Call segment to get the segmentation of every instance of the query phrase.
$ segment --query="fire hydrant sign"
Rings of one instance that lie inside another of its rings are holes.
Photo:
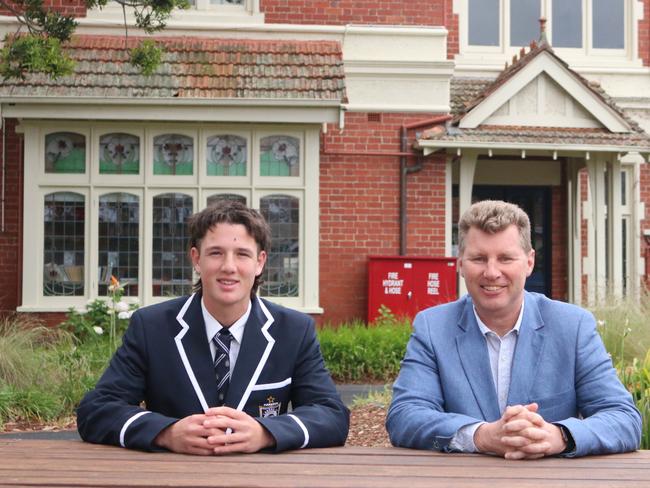
[[[457,289],[456,258],[447,258],[372,256],[369,263],[368,321],[371,322],[377,318],[379,310],[382,305],[398,316],[414,317],[416,313],[425,308],[457,299]]]
[[[405,280],[399,278],[399,272],[388,272],[386,277],[383,281],[384,293],[387,295],[398,295],[402,294],[402,288]]]

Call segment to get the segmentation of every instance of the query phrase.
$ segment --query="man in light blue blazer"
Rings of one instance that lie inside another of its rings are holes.
[[[629,394],[619,380],[596,329],[593,315],[579,307],[524,291],[524,285],[534,266],[534,251],[531,246],[529,217],[517,206],[498,201],[482,201],[471,206],[459,222],[459,269],[466,282],[468,294],[455,302],[426,309],[415,317],[414,328],[394,391],[386,422],[391,441],[396,446],[452,452],[483,452],[514,459],[532,459],[551,455],[574,456],[623,452],[637,449],[640,441],[641,417]]]

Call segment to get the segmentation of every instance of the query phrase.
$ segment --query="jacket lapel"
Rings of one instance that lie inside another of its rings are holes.
[[[228,406],[242,410],[247,402],[251,392],[257,381],[275,343],[275,340],[268,330],[275,321],[265,305],[257,296],[252,301],[251,314],[246,324],[239,353],[232,376],[225,403]]]
[[[471,386],[472,392],[485,420],[490,422],[500,418],[499,406],[491,370],[485,338],[481,333],[474,314],[471,300],[466,298],[463,312],[457,325],[462,331],[456,338],[457,347],[463,369],[467,379]]]
[[[511,371],[511,379],[508,397],[508,405],[529,403],[530,391],[534,383],[543,353],[543,349],[545,342],[544,324],[538,306],[531,294],[525,292],[525,300],[524,311]]]
[[[191,295],[177,316],[177,321],[181,324],[182,330],[175,338],[177,348],[187,374],[191,382],[198,399],[205,412],[210,406],[216,405],[216,383],[212,359],[201,308],[201,293]]]

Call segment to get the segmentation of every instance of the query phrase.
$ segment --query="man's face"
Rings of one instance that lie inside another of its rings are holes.
[[[193,247],[190,252],[194,268],[201,278],[204,302],[209,312],[223,325],[229,326],[246,312],[255,277],[262,272],[266,259],[266,253],[258,250],[258,246],[254,239],[247,231],[244,225],[236,224],[220,223],[210,229],[200,243],[200,249]]]
[[[491,322],[512,318],[512,325],[516,319],[522,303],[525,280],[531,274],[534,264],[534,250],[527,253],[522,248],[517,227],[511,225],[504,230],[495,234],[488,234],[474,227],[470,228],[465,239],[465,249],[459,260],[459,268],[480,318],[489,326]]]

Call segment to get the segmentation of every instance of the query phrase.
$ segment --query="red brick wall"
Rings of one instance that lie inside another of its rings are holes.
[[[643,0],[644,18],[638,22],[638,42],[639,56],[643,61],[644,66],[650,66],[650,0]]]
[[[459,24],[458,15],[453,13],[453,1],[447,1],[445,4],[445,18],[443,24],[448,29],[447,44],[447,54],[449,59],[453,59],[454,56],[459,53]]]
[[[551,271],[552,275],[551,288],[551,298],[567,301],[568,258],[567,239],[567,208],[566,185],[552,187],[551,192],[552,207],[551,214],[551,235],[552,241],[551,248]]]
[[[44,5],[56,10],[67,15],[73,15],[77,17],[85,17],[86,11],[86,5],[84,0],[44,0]],[[0,7],[0,15],[13,15],[7,9]]]
[[[417,0],[411,1],[390,0],[260,0],[261,8],[267,23],[344,25],[351,23],[358,24],[413,25],[440,26],[444,24],[446,4],[451,5],[451,0]]]
[[[367,268],[369,255],[398,255],[399,248],[399,158],[395,156],[378,157],[326,155],[330,151],[399,151],[399,129],[402,124],[427,119],[428,115],[381,114],[381,122],[369,122],[366,113],[351,113],[346,115],[346,126],[342,132],[331,125],[322,142],[325,153],[321,154],[320,189],[320,303],[326,313],[318,320],[335,324],[357,318],[365,319],[367,311]],[[427,158],[422,171],[408,176],[408,254],[440,256],[444,255],[444,160]]]
[[[0,203],[0,210],[4,216],[4,230],[0,229],[0,270],[2,277],[0,281],[0,313],[13,312],[20,302],[20,281],[22,257],[22,196],[23,192],[22,143],[22,136],[15,133],[16,119],[9,119],[5,121],[6,131],[6,137],[0,137],[0,155],[2,150],[2,144],[6,143],[5,154],[5,161],[1,161],[0,164],[4,163],[4,173],[5,177],[4,188],[5,201]]]

